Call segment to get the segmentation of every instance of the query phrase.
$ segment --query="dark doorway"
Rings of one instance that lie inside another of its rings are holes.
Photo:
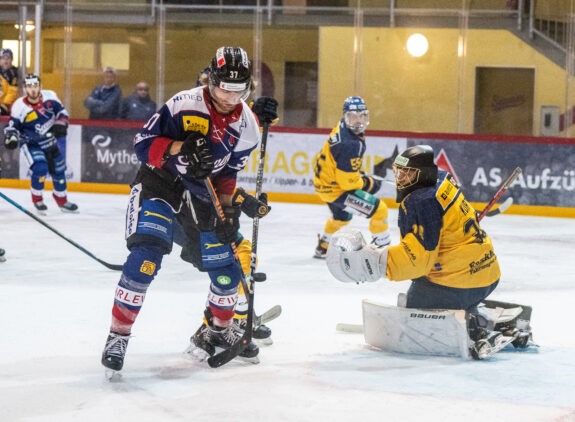
[[[517,68],[499,68],[477,67],[476,72],[476,84],[474,133],[481,134],[522,135],[533,136],[534,77],[535,69]]]
[[[285,62],[285,69],[284,116],[282,124],[286,126],[305,127],[315,127],[317,123],[317,80],[318,74],[316,62]]]

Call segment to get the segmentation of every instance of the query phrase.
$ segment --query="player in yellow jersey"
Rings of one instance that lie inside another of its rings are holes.
[[[359,97],[348,97],[345,101],[343,107],[343,117],[338,124],[332,131],[321,151],[314,159],[314,187],[317,194],[328,206],[332,215],[325,224],[324,232],[320,237],[313,257],[324,258],[332,234],[349,223],[354,215],[358,215],[370,219],[369,229],[372,234],[372,243],[379,248],[391,243],[388,228],[388,209],[385,203],[374,196],[381,186],[382,182],[360,172],[366,148],[364,131],[369,124],[369,111],[363,99]]]
[[[490,238],[480,226],[474,208],[469,204],[451,176],[446,171],[439,171],[433,160],[433,150],[430,146],[420,145],[409,148],[395,158],[394,166],[397,196],[396,201],[400,203],[398,221],[401,239],[399,244],[380,249],[373,248],[368,245],[354,252],[339,253],[334,249],[328,260],[328,266],[336,278],[345,281],[375,281],[383,277],[392,281],[413,280],[407,294],[406,307],[428,309],[469,309],[477,305],[496,288],[501,274],[498,261]],[[346,260],[346,265],[341,265],[340,259]]]

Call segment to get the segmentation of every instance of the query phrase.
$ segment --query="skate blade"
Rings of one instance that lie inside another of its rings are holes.
[[[60,208],[61,212],[71,214],[78,214],[79,212],[79,210],[69,210],[64,208]]]
[[[263,339],[259,339],[253,338],[253,339],[257,345],[262,346],[269,346],[273,344],[273,339],[270,337]]]
[[[210,356],[210,354],[204,350],[192,344],[191,343],[188,347],[183,353],[185,357],[191,360],[199,362],[207,361],[207,360]]]
[[[252,357],[246,357],[238,356],[233,360],[236,360],[247,363],[255,364],[259,364],[260,362],[260,361],[258,356]]]
[[[112,382],[117,382],[121,380],[122,376],[121,371],[113,370],[114,369],[105,368],[105,377],[107,381]]]
[[[49,215],[47,213],[47,211],[44,211],[36,210],[36,213],[41,216],[45,216]]]
[[[486,342],[477,352],[479,360],[482,360],[490,357],[510,344],[515,338],[511,337],[501,336],[502,338],[498,340],[498,341],[495,345],[491,346]]]

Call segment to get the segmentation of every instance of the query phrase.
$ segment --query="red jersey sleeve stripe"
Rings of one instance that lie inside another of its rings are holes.
[[[165,151],[168,146],[172,141],[171,139],[162,137],[156,137],[152,143],[149,149],[148,154],[148,163],[156,167],[161,167],[162,163],[162,159],[164,155]]]

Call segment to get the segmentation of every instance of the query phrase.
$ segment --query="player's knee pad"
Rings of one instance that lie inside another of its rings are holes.
[[[388,208],[386,204],[382,201],[378,199],[379,202],[378,205],[370,219],[369,228],[372,233],[379,233],[384,231],[389,228],[388,217]]]
[[[172,229],[174,214],[172,208],[167,204],[163,202],[154,200],[142,200],[140,208],[138,211],[139,199],[139,191],[136,186],[132,190],[130,196],[126,219],[126,237],[129,250],[135,245],[144,244],[159,246],[165,255],[172,251],[173,227]]]
[[[144,285],[150,284],[161,267],[161,264],[164,253],[163,249],[157,245],[153,244],[145,244],[142,243],[135,245],[130,249],[130,253],[123,267],[123,274],[125,279]]]
[[[335,218],[329,218],[326,223],[325,225],[324,232],[327,234],[332,234],[336,232],[340,229],[348,224],[349,224],[350,220],[345,221],[339,220],[333,219]]]
[[[241,267],[236,260],[233,263],[215,270],[208,271],[211,281],[208,299],[209,306],[215,318],[222,320],[228,320],[233,317],[236,304],[238,300],[238,285],[243,275]]]
[[[44,178],[48,173],[48,165],[45,159],[41,160],[35,161],[34,162],[30,168],[32,173],[32,177],[38,179]]]
[[[123,272],[116,289],[113,310],[112,327],[123,332],[129,332],[143,304],[148,287],[161,267],[161,263],[163,255],[161,249],[156,246],[139,245],[132,248],[128,257],[123,267]]]

